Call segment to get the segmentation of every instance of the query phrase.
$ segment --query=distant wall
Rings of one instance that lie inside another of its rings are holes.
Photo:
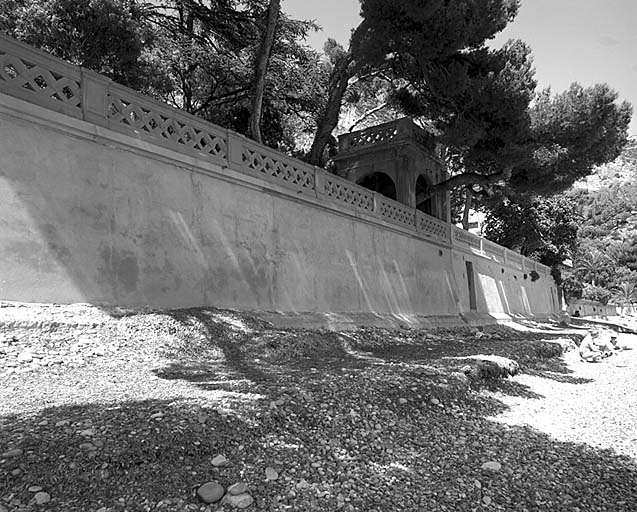
[[[618,315],[618,306],[614,304],[609,304],[605,305],[600,302],[586,299],[571,300],[568,306],[568,315],[581,317],[588,316],[614,316]]]
[[[0,76],[0,299],[33,302],[72,302],[179,307],[204,305],[295,313],[361,313],[405,318],[416,316],[454,319],[461,314],[493,320],[511,315],[546,316],[556,312],[555,287],[547,268],[491,243],[327,173],[287,157],[233,133],[161,105],[99,77],[0,37],[0,56],[17,71]],[[30,65],[55,67],[55,74],[45,76],[51,87],[44,91],[33,89]],[[466,275],[466,260],[474,264],[476,301],[472,305]],[[534,269],[540,278],[533,282],[522,275]],[[63,72],[71,78],[58,79]]]

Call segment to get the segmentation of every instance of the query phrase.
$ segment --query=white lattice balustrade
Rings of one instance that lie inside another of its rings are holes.
[[[449,233],[450,225],[447,223],[431,216],[418,211],[416,214],[416,225],[417,231],[427,236],[447,242],[449,241]]]
[[[174,144],[183,149],[188,149],[223,159],[226,157],[226,143],[223,135],[215,133],[211,130],[198,126],[184,115],[181,119],[178,113],[162,111],[156,107],[144,105],[133,96],[125,97],[120,94],[109,94],[107,115],[112,125],[123,125],[137,131],[142,132],[149,137]]]
[[[325,194],[329,197],[359,209],[369,212],[373,212],[374,206],[373,193],[370,191],[345,180],[341,179],[331,175],[325,180]]]
[[[381,198],[380,215],[385,219],[397,223],[410,226],[415,227],[414,217],[415,213],[414,209],[392,200],[385,198]]]
[[[67,76],[64,69],[60,70],[51,69],[33,61],[27,57],[22,57],[0,49],[0,85],[3,90],[13,89],[21,97],[27,97],[35,103],[51,106],[57,104],[76,111],[78,115],[81,114],[81,94],[79,76],[75,78]]]
[[[262,150],[260,151],[255,148],[244,147],[242,155],[244,170],[253,173],[265,176],[276,181],[280,181],[282,185],[292,185],[303,190],[314,191],[315,187],[314,178],[314,172],[313,168],[304,168],[299,161],[299,165],[294,165],[281,155],[277,158],[274,153],[269,154]]]
[[[394,126],[387,126],[389,127],[377,128],[373,128],[353,134],[348,140],[348,147],[353,148],[390,141],[397,135],[397,128]]]

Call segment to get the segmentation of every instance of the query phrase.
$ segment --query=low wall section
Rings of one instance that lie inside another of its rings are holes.
[[[0,299],[33,302],[80,302],[168,307],[213,306],[304,314],[359,314],[402,319],[425,318],[453,321],[463,315],[488,321],[513,315],[546,316],[557,312],[555,286],[547,268],[510,251],[335,176],[278,153],[241,136],[154,101],[88,71],[70,65],[0,35]],[[474,287],[469,286],[467,261],[472,265]],[[530,271],[537,272],[538,280],[529,278]]]

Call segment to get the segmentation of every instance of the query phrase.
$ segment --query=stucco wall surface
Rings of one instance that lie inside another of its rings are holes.
[[[354,312],[401,315],[454,316],[470,308],[462,258],[471,257],[475,263],[479,311],[497,316],[503,313],[525,314],[551,314],[550,285],[545,278],[534,283],[514,281],[509,267],[501,277],[501,264],[420,239],[384,223],[310,198],[296,197],[294,193],[216,165],[75,119],[67,118],[17,99],[1,96],[0,100],[0,300],[36,302],[83,302],[166,307],[211,306],[292,312]]]
[[[480,257],[467,251],[455,250],[453,258],[453,272],[457,280],[460,291],[460,311],[464,313],[471,312],[467,274],[467,262],[472,263],[475,278],[476,298],[476,304],[475,313],[498,319],[521,317],[528,318],[545,318],[558,313],[557,292],[552,277],[543,276],[533,282],[530,274],[532,269],[525,269]]]

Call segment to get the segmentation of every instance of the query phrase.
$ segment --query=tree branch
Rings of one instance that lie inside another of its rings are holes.
[[[462,173],[451,177],[446,180],[431,187],[429,195],[432,196],[438,193],[448,191],[463,186],[468,187],[477,185],[483,189],[488,195],[492,195],[493,191],[492,189],[494,185],[502,185],[510,180],[512,172],[512,168],[506,168],[503,171],[487,175],[476,173]]]
[[[366,119],[383,109],[387,107],[390,104],[387,102],[385,102],[367,111],[360,116],[348,129],[349,132],[352,132],[355,126],[356,126],[362,122]]]

